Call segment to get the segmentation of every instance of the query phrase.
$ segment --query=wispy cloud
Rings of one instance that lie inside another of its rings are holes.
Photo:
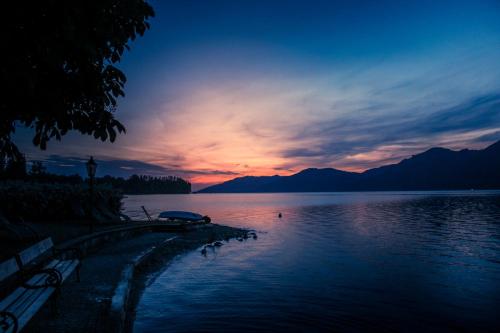
[[[483,137],[482,142],[495,139],[495,134],[500,126],[500,94],[490,94],[459,103],[455,106],[442,109],[429,109],[424,116],[420,114],[415,115],[403,113],[398,118],[393,115],[379,114],[371,116],[367,115],[361,118],[348,115],[328,121],[317,122],[301,129],[290,140],[299,143],[310,138],[316,139],[317,143],[308,147],[287,149],[281,151],[284,158],[299,159],[306,163],[309,157],[313,162],[326,163],[334,163],[350,169],[362,169],[373,164],[367,164],[368,153],[372,152],[372,162],[380,163],[400,158],[410,153],[415,153],[428,147],[443,144],[450,147],[450,137],[454,138],[453,146],[458,147],[466,145],[474,145],[474,135]],[[386,154],[381,154],[381,150],[392,151],[392,157]],[[364,160],[360,158],[355,156],[363,156]]]
[[[176,62],[175,75],[155,76],[155,81],[140,90],[156,97],[141,104],[136,98],[129,104],[142,109],[134,113],[126,107],[123,120],[128,130],[126,136],[119,137],[116,144],[98,144],[90,138],[70,136],[61,144],[51,144],[49,153],[60,155],[46,159],[67,171],[82,162],[66,157],[95,155],[101,160],[99,171],[123,175],[134,173],[179,175],[197,183],[210,184],[240,175],[268,175],[277,173],[288,174],[307,167],[333,167],[357,171],[397,161],[428,148],[439,145],[451,148],[480,148],[499,138],[500,128],[500,47],[490,45],[486,47],[445,48],[431,53],[391,59],[350,62],[306,61],[276,57],[262,59],[246,68],[243,61],[228,69],[224,61],[211,58],[209,67],[203,57],[191,57],[191,63]],[[37,159],[39,155],[26,140],[26,151]]]
[[[171,168],[164,167],[158,164],[146,163],[142,161],[134,160],[108,159],[104,158],[97,158],[98,165],[97,172],[97,176],[113,175],[119,177],[128,177],[134,174],[143,175],[161,176],[174,175],[180,176],[188,179],[194,176],[205,175],[213,175],[236,176],[239,174],[232,171],[224,170],[191,170]],[[85,178],[86,172],[85,164],[88,160],[78,157],[54,155],[50,155],[42,160],[49,171],[61,174],[79,174]]]

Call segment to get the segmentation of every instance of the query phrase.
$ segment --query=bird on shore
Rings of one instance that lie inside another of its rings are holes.
[[[205,247],[201,250],[201,254],[205,256],[206,256],[207,252],[206,247]]]
[[[278,218],[282,218],[282,213],[280,212],[279,211]]]

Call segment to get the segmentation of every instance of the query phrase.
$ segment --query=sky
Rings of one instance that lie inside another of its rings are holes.
[[[126,96],[120,100],[116,116],[127,128],[127,134],[119,137],[112,145],[78,134],[68,134],[61,142],[51,141],[43,153],[31,145],[31,129],[18,128],[14,139],[30,160],[43,160],[51,170],[67,174],[84,172],[83,162],[92,154],[99,162],[98,175],[111,174],[124,177],[131,174],[176,175],[189,180],[195,189],[245,175],[288,175],[309,167],[330,167],[351,171],[360,171],[398,161],[435,146],[457,149],[482,149],[500,138],[500,1],[274,1],[150,1],[156,13],[146,34],[130,44],[131,49],[117,66],[127,74]]]

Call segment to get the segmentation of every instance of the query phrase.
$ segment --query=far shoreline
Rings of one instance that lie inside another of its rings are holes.
[[[316,193],[319,194],[323,194],[362,193],[472,193],[476,192],[483,193],[493,193],[497,192],[500,193],[500,188],[496,189],[440,189],[418,190],[367,190],[345,191],[284,191],[266,192],[268,191],[260,192],[193,192],[189,194],[210,194],[208,195],[217,194],[302,194],[312,194]],[[126,194],[129,195],[150,195],[148,194]]]

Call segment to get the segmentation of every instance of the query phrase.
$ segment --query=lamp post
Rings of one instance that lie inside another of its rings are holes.
[[[90,199],[90,219],[91,217],[90,226],[90,232],[93,232],[93,219],[91,215],[92,215],[93,200],[93,187],[94,179],[97,167],[97,163],[94,160],[92,155],[86,164],[87,172],[89,179]]]

